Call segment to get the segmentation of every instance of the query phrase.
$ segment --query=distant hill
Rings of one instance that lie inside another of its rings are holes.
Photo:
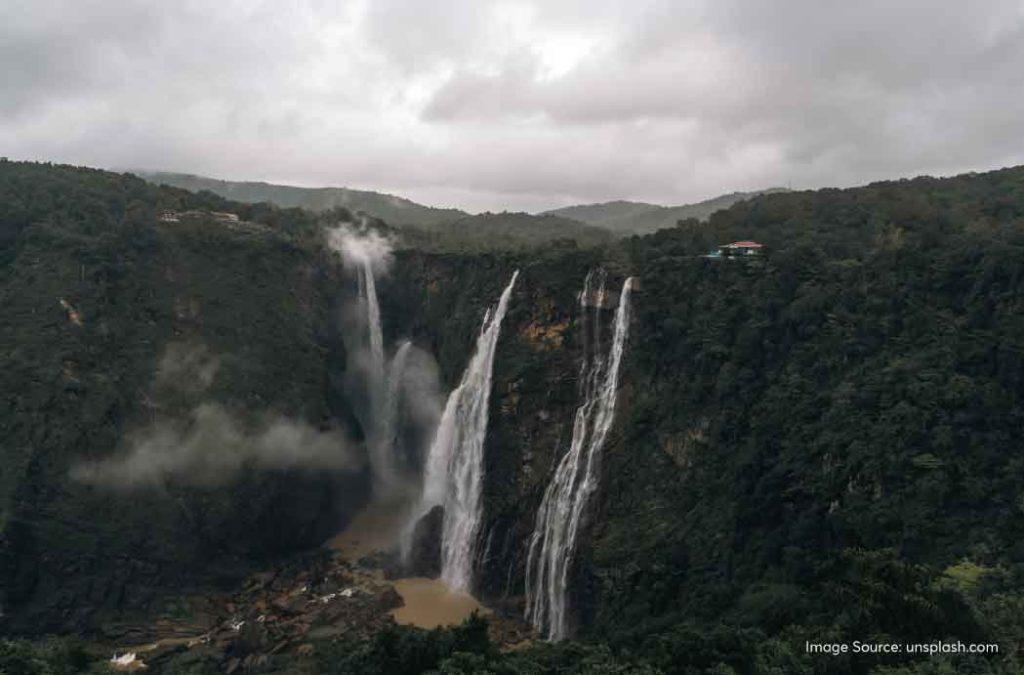
[[[674,206],[663,206],[640,202],[633,202],[620,200],[604,203],[569,206],[548,211],[540,215],[554,215],[573,219],[606,228],[619,235],[644,234],[675,226],[678,221],[690,218],[705,220],[714,212],[727,208],[743,200],[765,194],[785,192],[786,188],[771,188],[762,191],[744,192],[736,192],[716,197],[693,204]]]
[[[408,244],[427,249],[453,249],[471,251],[520,249],[572,240],[579,246],[592,246],[612,241],[616,237],[613,233],[603,228],[571,219],[547,214],[534,215],[521,212],[492,213],[488,212],[447,222],[431,224],[427,226],[403,228],[403,236]]]
[[[458,209],[436,208],[422,205],[407,199],[389,194],[338,187],[308,188],[257,182],[242,182],[221,180],[197,175],[161,172],[135,172],[140,176],[152,182],[196,191],[207,190],[223,197],[237,201],[249,203],[270,202],[283,207],[298,207],[316,211],[324,211],[341,206],[353,212],[361,212],[381,219],[392,225],[405,225],[428,226],[435,223],[454,220],[470,215]]]
[[[461,210],[429,207],[395,195],[337,187],[307,188],[258,182],[235,182],[188,174],[157,172],[137,172],[140,176],[153,183],[170,185],[196,192],[206,190],[224,198],[247,203],[269,202],[282,207],[297,207],[315,211],[324,211],[340,206],[354,213],[360,212],[378,218],[403,231],[403,237],[408,244],[434,249],[477,251],[503,249],[518,249],[547,244],[559,240],[574,240],[578,246],[587,246],[605,242],[615,238],[608,230],[573,219],[551,215],[533,215],[526,213],[487,213],[471,215]]]
[[[574,219],[594,225],[614,228],[617,223],[626,222],[647,213],[663,210],[665,207],[655,204],[622,200],[618,200],[602,203],[577,205],[551,210],[543,213]]]

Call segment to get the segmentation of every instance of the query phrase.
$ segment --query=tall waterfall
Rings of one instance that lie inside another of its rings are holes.
[[[371,386],[381,390],[384,385],[384,352],[380,310],[371,258],[365,254],[360,261],[359,286],[360,300],[365,310],[371,361],[370,365],[372,379]],[[378,391],[377,395],[383,392]]]
[[[380,311],[372,260],[368,255],[360,256],[358,278],[360,304],[364,314],[367,333],[368,354],[366,392],[369,403],[369,416],[364,422],[369,459],[373,477],[375,492],[380,496],[388,495],[394,488],[398,477],[394,453],[394,416],[391,409],[389,377],[385,361]]]
[[[504,290],[496,306],[487,311],[476,344],[476,348],[457,388],[449,395],[427,458],[421,506],[414,515],[413,523],[437,505],[444,507],[441,550],[442,556],[442,579],[452,588],[470,592],[472,583],[472,567],[482,516],[483,449],[486,436],[494,356],[501,326],[518,274],[517,270]]]
[[[571,565],[584,512],[598,481],[601,452],[614,418],[619,369],[628,331],[629,307],[632,278],[627,278],[623,284],[615,317],[612,343],[606,356],[600,352],[600,307],[606,299],[604,270],[588,273],[580,299],[580,308],[584,323],[585,353],[580,372],[580,404],[576,411],[570,448],[561,459],[547,488],[536,517],[535,529],[531,537],[526,570],[527,617],[536,629],[555,641],[565,638],[568,632],[567,611],[567,594]],[[592,321],[593,337],[586,335],[587,320]]]
[[[375,494],[379,497],[388,497],[397,490],[401,473],[396,452],[397,402],[400,375],[409,346],[404,345],[398,349],[389,367],[385,353],[376,275],[386,272],[391,253],[391,241],[364,225],[361,229],[351,225],[342,225],[328,232],[328,244],[335,250],[339,251],[354,273],[358,284],[358,313],[348,317],[347,328],[343,328],[350,365],[347,383],[348,393],[360,404],[355,411],[363,427]]]

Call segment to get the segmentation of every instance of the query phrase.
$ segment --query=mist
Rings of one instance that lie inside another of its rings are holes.
[[[360,224],[352,223],[342,223],[327,230],[327,244],[333,250],[339,253],[348,268],[352,268],[370,264],[375,274],[386,275],[392,262],[392,254],[395,244],[394,240],[369,227],[365,222]]]
[[[255,430],[249,431],[224,407],[215,403],[204,403],[195,408],[185,420],[163,420],[128,437],[128,453],[75,466],[70,475],[79,482],[114,488],[132,488],[159,485],[169,481],[211,487],[228,483],[243,469],[284,469],[299,468],[343,471],[360,469],[361,462],[344,435],[337,431],[320,431],[300,421],[283,417],[270,417]]]
[[[244,469],[278,470],[299,468],[334,471],[357,471],[363,466],[362,453],[356,444],[338,429],[317,429],[302,420],[270,412],[264,412],[244,420],[221,403],[210,400],[210,389],[215,381],[220,359],[201,344],[173,343],[164,350],[154,376],[151,422],[126,434],[122,450],[109,457],[81,463],[71,468],[71,476],[75,481],[116,489],[130,489],[160,485],[168,482],[209,487],[230,483]]]
[[[400,381],[399,422],[397,441],[408,466],[418,475],[425,461],[425,456],[437,427],[442,412],[445,396],[441,389],[439,368],[435,359],[430,353],[411,344]],[[417,490],[420,486],[418,479],[415,483]]]

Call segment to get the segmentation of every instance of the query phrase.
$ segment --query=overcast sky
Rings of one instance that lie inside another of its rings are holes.
[[[884,0],[750,0],[740,1],[548,0],[517,2],[457,0],[290,1],[0,0],[0,155],[119,168],[138,167],[303,185],[338,185],[394,192],[425,203],[477,210],[536,210],[574,203],[623,198],[677,204],[734,191],[790,184],[793,188],[855,185],[881,178],[962,172],[1024,163],[1024,4],[1020,0],[959,2]]]

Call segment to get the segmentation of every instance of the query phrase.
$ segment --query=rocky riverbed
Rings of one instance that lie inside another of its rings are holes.
[[[372,544],[344,548],[345,536],[331,540],[330,546],[295,558],[269,570],[252,574],[233,590],[181,598],[160,616],[104,625],[92,649],[108,658],[113,668],[124,671],[147,670],[160,672],[166,664],[206,663],[228,673],[251,671],[280,655],[303,659],[312,657],[324,642],[363,640],[398,622],[426,627],[456,623],[476,609],[488,615],[491,638],[498,646],[511,648],[533,637],[512,607],[505,611],[485,609],[469,596],[452,599],[452,607],[436,609],[412,604],[437,602],[436,580],[413,580],[408,606],[396,586],[409,587],[411,579],[386,580],[384,569],[390,567],[388,554]],[[431,621],[430,626],[421,623],[424,616]],[[425,583],[432,592],[422,592]]]

